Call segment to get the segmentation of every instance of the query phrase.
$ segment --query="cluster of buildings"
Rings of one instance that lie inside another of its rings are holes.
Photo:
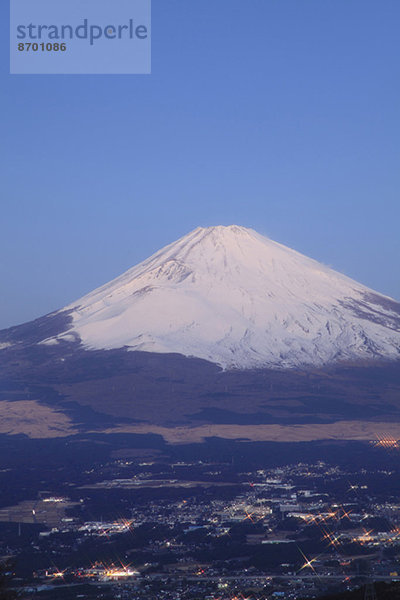
[[[121,478],[121,464],[116,462],[115,470],[108,464],[107,488],[112,488],[116,515],[124,513],[124,518],[86,520],[66,514],[57,526],[40,533],[39,541],[32,544],[38,553],[51,553],[56,564],[59,558],[64,561],[63,567],[40,569],[35,572],[35,586],[76,586],[83,582],[102,586],[104,597],[140,600],[151,598],[159,600],[189,600],[200,596],[212,600],[295,598],[318,597],[329,591],[353,589],[367,577],[388,582],[400,579],[400,505],[395,497],[373,486],[374,472],[355,473],[320,462],[313,464],[302,463],[245,472],[203,463],[174,465],[171,478],[171,465],[167,465],[164,474],[159,464],[152,472],[152,464],[138,465],[126,462],[122,469],[140,471]],[[118,547],[116,559],[65,566],[65,556],[85,556],[86,550],[107,552]],[[72,499],[84,510],[93,488],[98,495],[98,486],[84,486],[84,497]],[[160,493],[126,496],[132,479],[136,487],[147,490],[152,487]],[[41,502],[71,505],[70,498],[50,495]],[[375,474],[383,481],[390,480],[394,473],[377,470]],[[198,478],[188,481],[187,474],[192,468]],[[171,481],[183,485],[169,487]],[[81,597],[92,597],[87,590]],[[118,506],[118,489],[122,500]]]

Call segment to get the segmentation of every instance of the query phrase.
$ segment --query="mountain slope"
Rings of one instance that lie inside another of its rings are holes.
[[[291,368],[306,366],[319,366],[342,360],[400,359],[400,304],[313,260],[308,258],[249,229],[236,226],[224,226],[197,229],[166,247],[111,282],[101,287],[65,308],[72,320],[66,332],[42,341],[45,345],[80,339],[87,349],[113,349],[127,347],[132,350],[160,353],[175,353],[202,358],[227,368],[245,369],[266,367]]]

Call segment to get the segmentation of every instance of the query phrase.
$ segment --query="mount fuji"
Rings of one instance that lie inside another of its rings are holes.
[[[45,339],[40,343],[51,344],[64,340],[80,339],[86,349],[113,349],[126,347],[132,350],[160,353],[177,353],[204,359],[228,369],[243,369],[268,367],[289,368],[323,365],[343,360],[400,359],[400,304],[299,253],[246,228],[237,226],[197,228],[197,229],[166,247],[111,282],[97,289],[63,309],[70,314],[72,321],[69,329],[57,336]]]
[[[60,310],[33,321],[0,331],[0,433],[24,433],[32,437],[53,437],[98,432],[155,435],[177,442],[215,436],[257,440],[370,439],[379,432],[400,436],[400,304],[299,253],[246,228],[217,226],[197,229],[151,256],[119,277]]]

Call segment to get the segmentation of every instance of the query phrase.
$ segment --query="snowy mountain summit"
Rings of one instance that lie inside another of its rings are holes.
[[[266,367],[291,368],[306,366],[319,366],[336,361],[370,359],[400,359],[400,304],[301,254],[269,239],[250,229],[238,226],[198,228],[118,277],[62,310],[71,310],[72,324],[67,332],[43,342],[49,344],[78,336],[87,349],[123,348],[160,353],[174,353],[202,358],[227,368],[244,369]]]

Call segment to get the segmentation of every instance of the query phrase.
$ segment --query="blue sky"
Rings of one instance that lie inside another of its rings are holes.
[[[0,244],[0,328],[26,321],[62,306],[112,278],[161,247],[198,226],[234,223],[249,226],[382,292],[400,299],[399,107],[400,69],[398,34],[400,3],[394,0],[152,0],[152,75],[24,76],[8,74],[8,7],[0,4],[0,166],[1,229]]]

